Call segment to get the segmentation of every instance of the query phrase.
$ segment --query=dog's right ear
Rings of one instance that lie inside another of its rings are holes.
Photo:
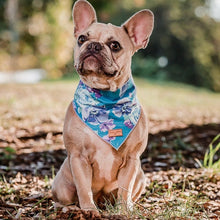
[[[150,36],[153,30],[154,22],[154,17],[153,13],[149,10],[145,9],[140,11],[135,14],[124,23],[123,26],[128,34],[133,44],[135,51],[136,51],[147,46]]]
[[[75,37],[78,37],[81,32],[82,32],[89,27],[92,23],[97,22],[96,13],[93,7],[90,3],[85,0],[80,0],[76,1],[73,7],[72,15],[75,27],[74,28],[74,33]]]

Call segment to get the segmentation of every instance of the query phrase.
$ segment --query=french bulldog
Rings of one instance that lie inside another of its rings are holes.
[[[135,86],[131,74],[131,60],[134,53],[138,50],[147,46],[154,24],[154,18],[153,13],[149,10],[141,10],[135,14],[119,27],[111,24],[98,23],[95,10],[90,3],[84,0],[78,0],[73,7],[74,35],[76,39],[76,43],[74,51],[74,57],[75,67],[80,77],[80,82],[75,93],[74,99],[69,106],[66,115],[63,132],[64,142],[67,152],[67,156],[56,176],[53,182],[52,189],[53,198],[58,203],[64,205],[70,205],[79,201],[80,208],[84,210],[97,210],[97,206],[102,202],[109,199],[116,198],[122,202],[126,208],[132,209],[133,204],[141,195],[145,189],[145,178],[140,161],[140,156],[146,148],[148,135],[147,117],[137,99]]]

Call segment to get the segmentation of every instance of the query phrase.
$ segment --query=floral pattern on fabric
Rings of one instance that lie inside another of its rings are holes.
[[[73,102],[73,106],[75,111],[81,120],[97,134],[101,138],[106,142],[111,144],[117,151],[127,138],[130,133],[136,125],[139,119],[141,110],[140,105],[137,99],[136,94],[136,89],[132,78],[130,78],[123,87],[114,92],[95,89],[89,87],[80,81],[75,93]],[[108,130],[122,129],[122,136],[110,137],[108,135]]]

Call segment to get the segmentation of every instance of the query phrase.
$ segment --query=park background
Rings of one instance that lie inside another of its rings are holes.
[[[93,4],[97,11],[98,18],[100,22],[111,22],[117,25],[121,25],[124,22],[134,13],[140,9],[147,8],[153,11],[155,18],[155,27],[148,47],[134,56],[132,68],[133,75],[159,81],[176,81],[207,88],[211,90],[220,92],[220,19],[219,12],[220,4],[218,0],[196,0],[192,1],[188,0],[160,0],[156,1],[152,0],[111,0],[107,1],[103,0],[89,1]],[[72,6],[74,2],[70,0],[0,0],[0,7],[1,12],[0,17],[0,72],[12,72],[18,70],[22,70],[36,68],[41,68],[47,71],[47,78],[52,79],[68,76],[72,76],[74,71],[73,62],[73,48],[74,44],[73,31],[73,25],[71,17]]]

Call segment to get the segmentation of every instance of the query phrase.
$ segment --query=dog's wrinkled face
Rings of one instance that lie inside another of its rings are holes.
[[[81,78],[84,83],[93,88],[105,90],[115,91],[123,85],[127,81],[131,74],[131,58],[135,51],[141,48],[145,48],[147,44],[153,28],[153,14],[148,10],[141,11],[128,20],[122,27],[115,26],[111,24],[96,23],[96,14],[92,6],[86,1],[80,0],[75,3],[73,10],[73,17],[75,25],[75,36],[77,41],[74,52],[74,57],[75,67]]]
[[[127,34],[123,28],[114,26],[110,24],[93,23],[86,31],[80,34],[77,40],[77,44],[75,50],[75,64],[77,71],[80,75],[82,79],[85,83],[91,87],[106,90],[110,90],[115,91],[122,84],[117,81],[121,79],[126,82],[130,75],[130,69],[133,46]]]

